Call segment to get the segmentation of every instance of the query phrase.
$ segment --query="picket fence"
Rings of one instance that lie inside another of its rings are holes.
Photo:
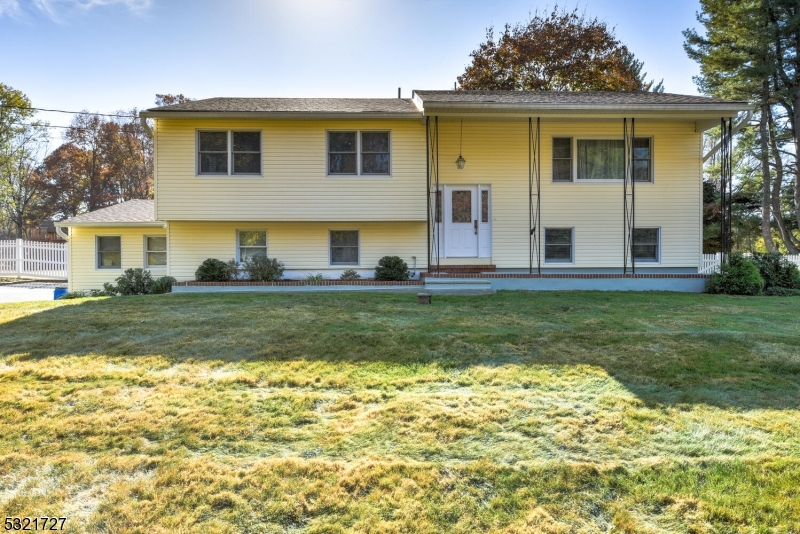
[[[14,240],[0,240],[0,276],[8,276],[38,278],[43,279],[67,279],[67,245],[63,243],[34,242],[21,239]]]
[[[721,253],[714,254],[703,254],[701,267],[699,271],[702,274],[711,274],[715,272],[718,272],[721,264]],[[800,255],[786,255],[785,258],[789,261],[795,264],[800,268]]]

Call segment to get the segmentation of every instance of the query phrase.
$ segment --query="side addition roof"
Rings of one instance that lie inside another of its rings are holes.
[[[154,219],[154,200],[131,200],[119,204],[100,209],[68,219],[56,225],[69,227],[76,226],[128,226],[161,227],[165,223]]]
[[[368,118],[419,118],[421,113],[412,99],[392,98],[211,98],[145,110],[140,116],[158,118],[279,118],[335,118],[340,116]]]

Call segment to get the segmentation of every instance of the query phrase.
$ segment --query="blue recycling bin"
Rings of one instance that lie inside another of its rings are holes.
[[[67,294],[68,290],[67,288],[55,288],[54,291],[54,300],[57,300],[61,298],[66,294]]]

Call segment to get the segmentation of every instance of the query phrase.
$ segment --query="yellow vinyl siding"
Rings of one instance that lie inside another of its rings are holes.
[[[490,185],[492,189],[492,262],[500,268],[527,268],[529,263],[528,162],[528,122],[464,121],[462,154],[467,163],[462,171],[454,163],[459,154],[459,121],[440,119],[440,185]],[[641,263],[637,265],[671,268],[698,267],[701,247],[701,149],[700,134],[694,132],[694,123],[636,120],[636,137],[653,137],[654,183],[636,183],[636,227],[661,227],[661,264]],[[552,137],[593,138],[622,137],[622,120],[587,122],[541,122],[541,218],[539,229],[575,227],[575,264],[541,264],[558,268],[621,268],[623,260],[623,191],[621,183],[551,183]]]
[[[79,291],[91,289],[102,289],[103,283],[108,282],[113,282],[121,275],[124,270],[131,268],[144,268],[144,236],[162,236],[167,234],[165,228],[149,227],[70,227],[69,254],[70,267],[69,274],[69,291]],[[121,236],[121,269],[97,269],[96,236]],[[169,265],[165,268],[149,268],[154,278],[166,275],[168,270]]]
[[[334,221],[384,221],[391,220],[426,221],[425,186],[426,180],[425,127],[419,120],[377,121],[205,121],[157,119],[155,128],[158,156],[156,162],[156,212],[159,219],[171,221],[211,220]],[[260,130],[262,134],[262,176],[198,176],[196,172],[196,131],[201,130]],[[328,130],[378,130],[391,132],[391,176],[327,176],[327,134]]]
[[[328,230],[359,230],[360,244],[360,265],[352,268],[373,270],[380,258],[387,255],[399,255],[413,268],[412,256],[417,256],[417,268],[426,266],[426,222],[420,222],[312,222],[284,223],[244,221],[240,222],[171,222],[168,229],[169,240],[170,275],[180,281],[193,280],[196,269],[205,259],[214,258],[226,261],[236,256],[236,230],[267,230],[267,255],[283,262],[287,270],[316,271],[348,269],[352,266],[330,266]]]

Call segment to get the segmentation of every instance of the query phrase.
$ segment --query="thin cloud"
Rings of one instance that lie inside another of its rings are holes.
[[[141,13],[149,9],[152,4],[152,0],[33,0],[33,6],[39,11],[54,20],[59,20],[61,15],[76,11],[88,11],[94,8],[99,7],[118,5],[124,6],[132,12]],[[13,3],[19,12],[18,0],[0,0],[0,16],[3,13],[2,8],[3,3]]]
[[[0,0],[0,17],[6,15],[12,17],[17,17],[21,12],[18,0]]]

